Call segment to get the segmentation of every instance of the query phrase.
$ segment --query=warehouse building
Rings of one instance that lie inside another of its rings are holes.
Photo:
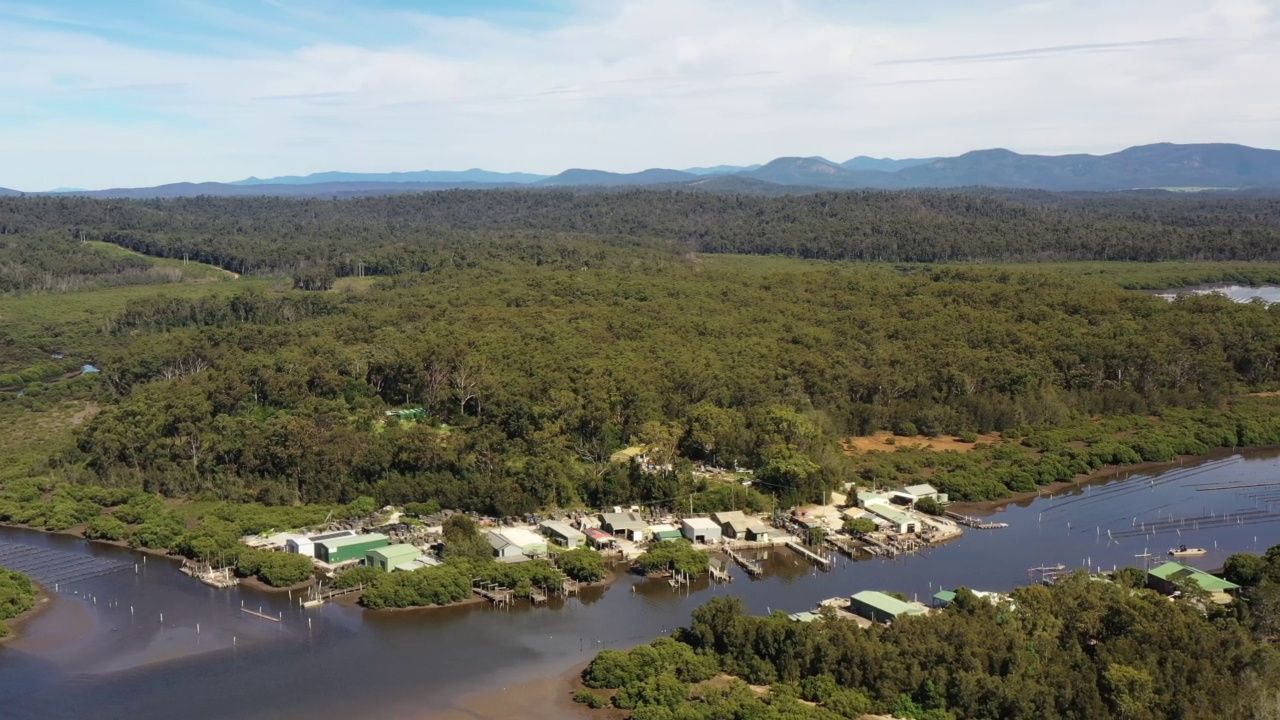
[[[694,543],[711,545],[721,542],[723,536],[720,525],[710,518],[686,518],[681,521],[681,531],[685,538]]]
[[[598,550],[603,550],[610,549],[616,546],[616,539],[608,533],[598,528],[589,528],[584,531],[589,545]]]
[[[742,511],[730,511],[711,514],[711,520],[721,527],[722,537],[745,540],[748,528],[750,523]]]
[[[355,531],[343,530],[311,537],[300,535],[292,537],[286,542],[286,550],[291,553],[300,554],[315,558],[315,543],[320,541],[331,540],[343,537],[350,537],[356,535]]]
[[[1164,594],[1171,595],[1180,590],[1179,585],[1183,583],[1193,584],[1209,595],[1212,602],[1225,605],[1230,603],[1233,595],[1239,592],[1241,586],[1198,569],[1175,562],[1166,562],[1148,571],[1148,587]]]
[[[602,528],[611,535],[638,542],[643,540],[648,529],[648,525],[637,512],[621,512],[617,513],[602,513],[601,518]]]
[[[335,565],[354,560],[362,560],[368,550],[389,546],[389,538],[385,535],[377,533],[354,535],[315,541],[315,557],[325,563]]]
[[[541,532],[554,543],[568,549],[574,549],[586,545],[586,535],[566,523],[557,521],[543,521],[539,527]]]
[[[421,555],[421,551],[413,545],[405,544],[396,544],[370,550],[365,552],[365,566],[375,567],[388,572],[393,571],[399,565],[407,563]]]
[[[888,623],[904,615],[922,615],[927,613],[927,609],[919,605],[907,603],[881,592],[875,591],[862,591],[851,596],[850,611],[859,616],[875,622]]]
[[[654,541],[679,540],[682,536],[681,531],[673,525],[667,524],[657,524],[649,527],[648,531]]]
[[[496,528],[488,531],[488,538],[497,558],[510,562],[525,558],[545,556],[548,552],[547,539],[527,528]]]

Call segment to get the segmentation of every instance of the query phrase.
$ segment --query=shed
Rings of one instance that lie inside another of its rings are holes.
[[[850,609],[853,613],[872,621],[888,623],[903,615],[922,615],[928,613],[924,607],[904,602],[884,593],[876,591],[862,591],[851,596],[851,602]]]
[[[746,532],[746,540],[754,542],[765,542],[769,541],[773,530],[770,526],[758,521],[749,522]]]
[[[423,554],[418,556],[411,560],[396,565],[394,569],[398,571],[413,571],[424,568],[435,567],[441,565],[443,561],[432,555],[427,555]]]
[[[814,622],[821,619],[820,615],[811,611],[800,611],[802,612],[793,613],[787,616],[789,619],[796,622],[807,623]]]
[[[645,448],[641,446],[631,446],[613,453],[610,457],[610,460],[615,463],[628,463],[634,459],[641,458],[645,453]]]
[[[607,532],[597,528],[588,528],[585,532],[588,544],[598,550],[606,549],[615,546],[616,542],[615,538]]]
[[[350,537],[356,535],[355,531],[347,530],[335,532],[308,537],[301,535],[293,537],[286,541],[286,550],[291,553],[302,554],[311,557],[316,557],[315,552],[315,543],[320,541],[336,539],[342,537]]]
[[[724,537],[735,539],[745,539],[750,522],[742,511],[729,511],[712,514],[711,519],[720,526]]]
[[[547,554],[548,550],[546,539],[529,528],[518,527],[500,528],[489,531],[497,534],[511,544],[518,548],[522,554],[533,557]]]
[[[720,542],[722,538],[722,531],[719,524],[709,518],[686,518],[681,521],[681,531],[684,537],[694,543],[713,544]]]
[[[321,540],[315,540],[315,550],[317,559],[329,564],[334,565],[352,560],[363,559],[367,551],[387,546],[390,542],[386,535],[375,533],[370,534],[354,535]]]
[[[494,553],[494,557],[501,561],[519,561],[526,558],[520,547],[511,542],[500,534],[492,530],[486,533],[486,537]]]
[[[889,522],[896,531],[903,534],[916,532],[918,528],[918,522],[917,518],[892,506],[888,502],[876,501],[865,506],[868,511]]]
[[[394,570],[398,565],[406,563],[421,555],[421,551],[413,545],[407,544],[396,544],[365,551],[365,564],[370,567],[376,567],[388,572]]]
[[[563,522],[549,520],[541,523],[539,527],[541,533],[559,545],[571,550],[586,544],[586,535],[580,531]]]
[[[914,485],[903,488],[902,492],[906,493],[912,497],[914,502],[921,499],[928,498],[944,504],[948,501],[947,495],[939,492],[933,485],[927,483]]]
[[[648,530],[654,540],[658,541],[675,540],[680,539],[682,535],[680,530],[674,526],[669,524],[657,524],[649,527]]]
[[[1211,596],[1213,602],[1219,604],[1229,604],[1232,596],[1240,590],[1241,586],[1198,569],[1175,562],[1166,562],[1148,571],[1148,587],[1170,596],[1179,589],[1179,584],[1186,582],[1192,583]]]
[[[619,512],[617,513],[605,513],[601,515],[602,528],[613,536],[635,541],[642,541],[649,525],[635,512]]]

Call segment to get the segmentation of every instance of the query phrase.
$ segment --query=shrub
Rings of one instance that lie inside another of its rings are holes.
[[[593,709],[600,709],[606,707],[607,702],[604,698],[589,690],[584,689],[577,692],[574,696],[574,702],[585,705]]]
[[[558,568],[572,579],[582,582],[594,582],[603,578],[605,574],[605,568],[603,557],[596,551],[585,548],[580,548],[560,553],[558,560]]]
[[[86,538],[93,540],[102,540],[117,541],[126,538],[129,534],[129,529],[124,523],[112,516],[102,515],[88,522],[85,532]]]

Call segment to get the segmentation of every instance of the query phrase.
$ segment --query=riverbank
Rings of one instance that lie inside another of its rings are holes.
[[[44,587],[33,581],[37,591],[32,608],[10,619],[3,621],[3,625],[8,628],[8,633],[0,637],[0,647],[17,639],[21,636],[25,627],[33,622],[51,608],[54,602],[54,596],[46,591]]]
[[[974,514],[983,515],[997,512],[1011,505],[1025,506],[1036,499],[1112,480],[1115,476],[1166,470],[1184,465],[1215,460],[1240,454],[1245,456],[1280,452],[1280,446],[1270,445],[1248,448],[1216,448],[1204,455],[1183,455],[1171,461],[1154,461],[1125,465],[1106,466],[1093,473],[1080,475],[1069,481],[1055,482],[1030,491],[995,500],[971,502],[954,502],[947,505],[948,510],[962,514]]]

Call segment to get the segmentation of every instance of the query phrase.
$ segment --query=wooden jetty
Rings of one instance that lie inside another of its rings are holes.
[[[717,558],[711,558],[709,569],[709,573],[712,580],[719,583],[727,583],[732,581],[732,577],[729,573],[723,561]]]
[[[786,543],[786,547],[814,562],[825,569],[829,568],[831,563],[830,559],[816,554],[806,548],[797,541],[789,540]]]
[[[763,567],[759,562],[752,560],[746,558],[731,548],[726,547],[725,549],[730,558],[747,572],[751,577],[758,577],[764,574]]]
[[[535,587],[530,592],[530,599],[532,603],[539,604],[547,602],[548,596],[545,591]]]
[[[504,587],[495,585],[483,586],[485,587],[477,586],[472,588],[474,593],[488,600],[496,606],[509,606],[512,602],[514,598],[514,591]]]
[[[826,535],[823,540],[825,544],[851,557],[855,557],[859,550],[877,554],[876,550],[859,547],[854,539],[847,537],[835,535]]]
[[[242,607],[241,609],[243,613],[262,619],[274,622],[281,622],[280,618],[267,615],[257,611]]]
[[[997,522],[990,522],[977,518],[963,515],[948,510],[944,515],[960,524],[969,527],[979,529],[992,529],[1007,528],[1009,523]]]
[[[1049,585],[1053,583],[1058,579],[1068,574],[1068,568],[1063,564],[1049,565],[1030,568],[1028,572],[1030,579],[1040,584]]]
[[[307,595],[299,598],[300,604],[305,608],[317,607],[336,597],[363,591],[363,586],[359,585],[347,588],[332,588],[325,590],[322,584],[309,589]]]
[[[239,579],[232,574],[232,568],[228,567],[214,569],[209,562],[196,562],[189,560],[184,560],[180,571],[187,575],[192,577],[207,585],[218,588],[228,588],[239,584]]]

